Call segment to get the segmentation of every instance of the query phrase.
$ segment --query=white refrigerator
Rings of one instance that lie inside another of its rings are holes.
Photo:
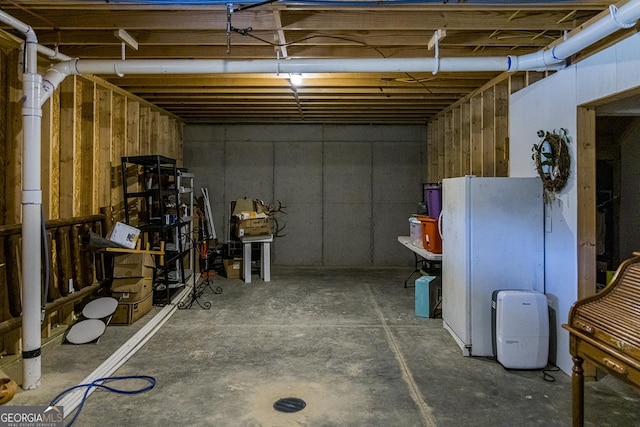
[[[537,290],[543,292],[544,285],[544,211],[542,182],[539,178],[487,178],[466,176],[458,178],[444,179],[442,185],[443,202],[440,226],[443,246],[442,261],[442,310],[443,326],[451,334],[466,356],[492,356],[491,304],[493,291],[507,289]]]

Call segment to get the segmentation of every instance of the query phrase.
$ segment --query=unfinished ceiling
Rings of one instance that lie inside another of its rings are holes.
[[[438,48],[440,57],[515,56],[538,51],[608,11],[609,2],[603,1],[414,1],[276,1],[227,3],[220,1],[141,1],[95,0],[73,1],[0,0],[0,9],[33,27],[40,43],[69,56],[84,59],[120,59],[124,54],[127,59],[221,59],[225,60],[359,58],[434,58],[435,49],[429,49],[429,42],[440,29]],[[288,75],[275,70],[270,74],[231,74],[102,76],[114,84],[180,117],[187,123],[208,122],[330,122],[402,123],[423,122],[496,77],[501,72],[356,73],[304,74],[302,84],[295,86]],[[121,44],[128,33],[137,49]]]

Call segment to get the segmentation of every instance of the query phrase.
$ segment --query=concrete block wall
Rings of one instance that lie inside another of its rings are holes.
[[[195,176],[197,195],[201,186],[209,191],[218,240],[226,242],[229,202],[241,198],[259,199],[272,203],[279,201],[285,206],[286,215],[278,214],[278,221],[286,227],[273,244],[272,261],[274,265],[317,266],[397,266],[412,265],[413,255],[397,242],[397,235],[408,235],[408,217],[414,212],[421,197],[421,184],[425,179],[426,126],[378,125],[277,125],[186,125],[184,135],[184,164]]]

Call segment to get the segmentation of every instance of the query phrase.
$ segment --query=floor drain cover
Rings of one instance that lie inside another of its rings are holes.
[[[306,402],[301,399],[293,397],[286,397],[288,398],[283,398],[276,401],[273,405],[274,409],[281,412],[290,413],[298,412],[306,407]]]

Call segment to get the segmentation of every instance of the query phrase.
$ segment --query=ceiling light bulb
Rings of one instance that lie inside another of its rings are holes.
[[[296,73],[294,74],[290,74],[290,80],[293,85],[298,86],[302,84],[302,80],[303,80],[302,76],[300,73]]]

